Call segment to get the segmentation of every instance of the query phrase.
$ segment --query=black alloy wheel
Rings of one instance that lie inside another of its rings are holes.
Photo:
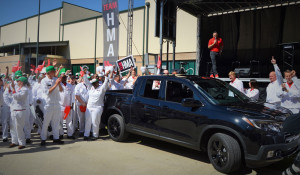
[[[242,160],[242,158],[241,149],[239,144],[236,139],[226,134],[221,133],[217,133],[213,135],[212,135],[210,139],[209,140],[207,149],[208,151],[208,156],[211,162],[215,169],[223,173],[231,173],[236,171],[240,168]]]

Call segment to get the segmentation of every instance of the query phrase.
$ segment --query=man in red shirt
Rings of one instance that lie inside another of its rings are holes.
[[[209,76],[212,78],[219,78],[218,71],[217,73],[216,59],[221,55],[223,48],[223,41],[222,39],[218,37],[218,33],[216,32],[217,31],[213,32],[213,38],[210,39],[208,43],[208,49],[210,49],[210,55],[212,64],[212,68],[210,72],[211,75]]]

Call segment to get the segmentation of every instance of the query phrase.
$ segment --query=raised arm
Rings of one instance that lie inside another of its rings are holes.
[[[283,77],[279,68],[277,64],[276,63],[276,59],[275,61],[274,56],[272,56],[271,64],[272,63],[273,64],[276,75],[276,78],[279,85],[280,85],[280,87],[283,82]]]

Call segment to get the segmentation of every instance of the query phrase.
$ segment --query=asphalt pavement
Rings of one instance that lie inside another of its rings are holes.
[[[39,135],[33,132],[33,143],[27,145],[25,149],[20,150],[17,147],[8,149],[9,143],[4,143],[0,139],[0,175],[57,175],[91,175],[95,174],[100,175],[194,175],[198,174],[205,175],[209,175],[222,174],[215,170],[210,163],[206,153],[201,152],[164,142],[144,137],[132,135],[126,142],[113,142],[103,130],[100,134],[101,138],[95,141],[85,141],[81,138],[74,140],[64,139],[65,145],[54,145],[51,140],[47,140],[47,147],[40,147],[40,142]],[[280,174],[288,165],[292,163],[292,159],[276,163],[270,166],[258,169],[253,169],[245,168],[234,174],[254,174],[273,175]]]

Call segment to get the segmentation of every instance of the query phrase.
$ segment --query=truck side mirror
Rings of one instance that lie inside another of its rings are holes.
[[[200,107],[204,105],[200,102],[201,101],[195,100],[192,98],[185,98],[181,101],[181,105],[185,107]]]

